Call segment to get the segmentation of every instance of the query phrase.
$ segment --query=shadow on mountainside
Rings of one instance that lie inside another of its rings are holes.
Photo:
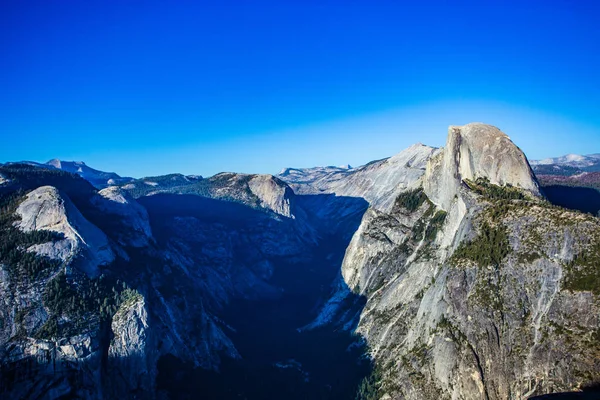
[[[543,192],[551,203],[567,208],[597,215],[600,211],[600,192],[592,188],[555,185],[551,185],[542,187]]]
[[[581,392],[569,392],[549,394],[531,397],[527,400],[596,400],[600,399],[600,381],[597,381],[591,384],[590,384],[583,387]]]
[[[216,313],[230,328],[226,331],[241,356],[240,360],[223,357],[218,372],[200,368],[171,354],[161,357],[158,364],[157,390],[173,399],[197,398],[216,399],[349,399],[354,398],[359,383],[370,374],[370,361],[364,356],[365,350],[362,340],[351,332],[328,326],[312,330],[299,330],[317,317],[321,305],[330,297],[333,282],[339,274],[344,254],[352,235],[359,225],[368,204],[362,199],[338,197],[332,195],[296,196],[297,203],[302,207],[311,226],[317,226],[318,244],[310,246],[310,254],[268,257],[273,266],[273,275],[267,280],[268,284],[281,289],[281,295],[276,298],[236,298]],[[219,223],[240,232],[264,218],[265,213],[242,205],[194,196],[169,195],[161,197],[153,196],[139,200],[148,209],[153,227],[168,235],[168,220],[177,217],[193,217],[202,221]],[[366,301],[358,296],[351,294],[347,301],[359,313]],[[293,220],[283,219],[283,229],[292,229]],[[168,237],[161,237],[158,244],[164,245]],[[236,249],[243,254],[250,249]]]
[[[159,337],[159,343],[147,342],[147,355],[162,352],[159,336],[179,330],[184,332],[184,342],[176,342],[177,349],[159,358],[156,390],[173,398],[322,399],[353,398],[360,381],[370,374],[370,362],[364,355],[364,343],[351,332],[328,326],[308,331],[299,329],[314,320],[321,306],[330,296],[334,280],[338,277],[346,248],[368,205],[365,200],[331,195],[296,196],[297,203],[306,213],[304,223],[230,201],[216,200],[195,195],[160,194],[136,200],[148,211],[156,242],[144,248],[122,247],[127,254],[101,269],[107,278],[139,292],[144,298],[148,311],[148,335]],[[9,358],[17,361],[0,365],[0,393],[16,398],[44,397],[83,398],[95,396],[103,385],[105,397],[135,396],[139,398],[152,397],[147,370],[145,354],[116,357],[108,354],[112,335],[110,317],[97,326],[83,318],[82,323],[91,340],[90,355],[59,362],[57,348],[73,340],[76,347],[82,339],[66,333],[44,343],[48,348],[35,357],[18,353],[21,340],[28,341],[25,335],[17,335],[14,342],[5,342],[0,350],[3,361]],[[72,174],[20,165],[1,168],[1,172],[11,180],[10,186],[0,188],[0,193],[24,193],[43,185],[52,185],[68,196],[82,215],[117,243],[120,230],[131,229],[117,216],[108,216],[94,206],[92,199],[97,191],[87,182]],[[199,354],[210,354],[211,332],[201,325],[209,313],[217,318],[217,324],[233,342],[240,355],[240,361],[223,356],[218,372],[200,368],[183,354],[191,348]],[[268,260],[273,272],[262,277],[250,260]],[[363,298],[351,294],[346,304],[359,314],[365,302]],[[234,291],[225,305],[213,291]],[[182,258],[170,259],[163,253],[189,250]],[[59,297],[70,305],[74,291],[68,290]],[[191,260],[190,271],[176,264],[182,259]],[[175,316],[172,327],[165,325],[166,317]],[[66,288],[76,287],[81,282],[68,280]],[[222,248],[230,249],[231,255],[223,257]],[[91,287],[97,280],[85,279]],[[263,240],[269,241],[266,255]],[[106,286],[111,296],[115,288]],[[225,270],[222,260],[231,264]]]
[[[600,391],[596,390],[592,391],[587,390],[582,392],[570,392],[558,393],[536,396],[528,398],[528,400],[600,400]]]

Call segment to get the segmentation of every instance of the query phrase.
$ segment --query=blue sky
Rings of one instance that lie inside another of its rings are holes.
[[[275,173],[285,166],[304,167],[319,165],[360,164],[394,154],[416,142],[439,146],[444,145],[448,125],[479,121],[499,126],[532,158],[600,151],[600,6],[587,1],[446,1],[442,2],[258,1],[39,1],[0,0],[0,161],[61,159],[86,161],[90,166],[134,177],[174,172],[209,175],[222,171]]]

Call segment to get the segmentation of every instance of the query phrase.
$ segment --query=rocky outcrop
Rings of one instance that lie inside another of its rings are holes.
[[[573,244],[573,236],[598,236],[600,226],[597,220],[574,213],[558,212],[537,204],[529,210],[515,208],[499,222],[508,229],[509,255],[498,265],[474,262],[458,263],[447,255],[449,250],[439,246],[445,232],[439,232],[434,242],[425,246],[407,241],[406,246],[378,242],[366,244],[370,252],[381,251],[366,262],[367,270],[375,279],[361,290],[369,299],[357,330],[367,338],[375,359],[380,366],[385,366],[381,390],[395,398],[424,399],[448,396],[461,399],[491,399],[526,398],[530,395],[572,390],[597,379],[600,369],[597,356],[599,349],[592,339],[600,327],[597,295],[589,290],[572,290],[569,281],[571,272],[565,266],[572,262],[573,253],[582,254],[585,250]],[[387,228],[376,220],[370,219],[365,222],[370,233],[386,232]],[[543,232],[544,242],[540,243],[536,232]],[[402,221],[405,216],[393,215]],[[572,226],[571,220],[580,221]],[[562,217],[559,224],[553,221]]]
[[[238,173],[220,173],[204,181],[208,196],[215,199],[232,200],[253,207],[269,210],[276,214],[289,218],[295,218],[294,193],[286,183],[271,175],[240,174]]]
[[[1,353],[2,361],[0,368],[0,380],[3,384],[0,388],[0,393],[9,398],[28,398],[56,399],[67,396],[76,398],[95,399],[103,398],[100,376],[101,364],[101,355],[99,349],[99,343],[96,337],[86,334],[54,341],[35,340],[30,338],[14,341]],[[6,393],[8,387],[10,391]]]
[[[424,180],[423,187],[430,200],[443,209],[448,211],[458,192],[464,179],[473,180],[480,178],[488,179],[490,183],[502,186],[511,185],[525,190],[536,196],[540,196],[540,191],[535,177],[523,152],[513,144],[508,136],[495,127],[479,123],[473,123],[463,126],[450,126],[445,149],[442,153],[430,159],[427,168],[427,173]]]
[[[121,227],[114,230],[118,240],[121,244],[136,247],[143,247],[148,245],[153,239],[152,232],[147,211],[140,205],[124,190],[118,187],[114,186],[99,191],[97,196],[92,199],[93,204],[97,206],[101,212],[111,216],[110,218],[114,218]]]
[[[56,188],[49,186],[43,186],[29,193],[26,198],[19,206],[16,212],[20,219],[16,224],[18,228],[26,232],[44,230],[55,232],[63,236],[62,240],[55,241],[32,246],[29,250],[42,255],[68,263],[74,260],[76,266],[91,277],[99,275],[99,266],[108,264],[113,261],[115,256],[111,249],[106,236],[102,231],[85,219],[79,211],[66,196],[61,194]]]
[[[133,295],[123,303],[113,317],[111,326],[112,336],[108,350],[108,379],[110,383],[107,388],[108,397],[136,396],[142,398],[149,398],[154,397],[154,384],[157,372],[156,365],[159,354],[155,337],[151,328],[145,299],[139,295]]]
[[[133,197],[138,198],[145,196],[160,194],[172,194],[195,195],[221,200],[237,202],[252,207],[270,211],[278,215],[288,218],[295,218],[298,211],[295,206],[294,193],[285,182],[272,175],[260,174],[248,174],[223,172],[205,179],[200,176],[186,176],[179,174],[173,174],[162,176],[145,178],[123,185],[121,189],[130,193]]]
[[[367,340],[379,374],[375,390],[381,398],[415,399],[492,399],[525,398],[531,395],[575,389],[600,377],[599,348],[593,338],[600,330],[599,288],[594,284],[592,263],[580,261],[585,253],[600,257],[600,221],[596,218],[554,207],[540,198],[536,181],[522,152],[498,129],[480,124],[470,124],[464,127],[450,127],[447,148],[430,160],[423,181],[423,191],[406,192],[397,197],[392,211],[384,212],[372,208],[367,212],[346,253],[342,269],[343,280],[351,290],[368,298],[356,330]],[[327,310],[330,315],[338,316],[347,314]],[[339,326],[347,321],[331,321]]]
[[[291,189],[283,182],[271,175],[257,175],[248,180],[248,186],[250,190],[260,201],[260,205],[265,208],[271,210],[277,214],[290,218],[294,218],[295,217],[292,211],[293,196],[294,195]]]

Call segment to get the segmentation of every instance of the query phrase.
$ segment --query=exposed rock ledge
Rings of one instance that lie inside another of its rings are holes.
[[[32,246],[28,250],[65,262],[69,262],[77,257],[76,266],[91,277],[97,276],[99,272],[98,266],[111,263],[115,257],[111,249],[106,235],[94,225],[87,221],[66,195],[61,194],[54,186],[42,186],[28,194],[25,200],[19,206],[16,211],[21,220],[14,224],[20,229],[26,232],[44,230],[60,233],[65,237],[61,240]]]
[[[293,200],[293,192],[287,185],[278,179],[271,175],[255,175],[248,183],[248,185],[253,194],[259,198],[262,207],[269,209],[276,213],[289,218],[295,218],[292,208],[291,200]]]
[[[114,186],[102,190],[93,198],[92,202],[104,212],[111,214],[129,229],[123,230],[117,232],[118,239],[122,244],[129,245],[136,247],[143,247],[148,245],[153,238],[147,210],[138,203],[125,191],[118,187]]]

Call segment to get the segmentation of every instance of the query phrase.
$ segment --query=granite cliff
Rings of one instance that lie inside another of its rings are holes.
[[[557,206],[546,199],[524,153],[497,127],[476,123],[449,127],[446,147],[439,149],[417,144],[394,156],[358,167],[287,168],[279,176],[224,173],[207,178],[177,174],[107,183],[94,188],[82,173],[65,171],[61,162],[49,167],[33,163],[0,165],[0,394],[9,398],[185,398],[191,393],[201,393],[207,398],[346,398],[383,399],[519,399],[552,392],[578,390],[600,379],[600,218]],[[94,170],[93,180],[104,173]]]
[[[351,291],[365,296],[368,300],[360,315],[356,331],[365,338],[377,367],[373,376],[362,388],[366,398],[439,399],[519,399],[534,395],[576,389],[597,380],[600,374],[598,261],[600,240],[600,220],[591,216],[553,206],[541,196],[536,180],[523,153],[497,128],[480,124],[470,124],[463,127],[450,127],[446,148],[429,160],[425,173],[406,191],[397,196],[392,211],[384,212],[371,207],[366,213],[346,252],[342,268],[343,280]],[[336,291],[331,302],[323,310],[319,322],[346,326],[343,293]]]

